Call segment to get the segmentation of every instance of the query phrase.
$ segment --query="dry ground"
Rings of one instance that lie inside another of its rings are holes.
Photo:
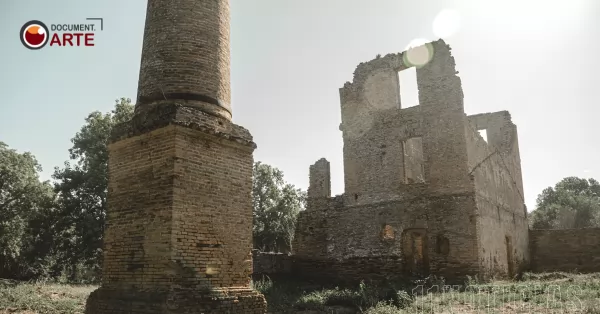
[[[255,287],[266,295],[270,313],[356,313],[379,314],[416,313],[600,313],[600,274],[584,274],[548,273],[544,274],[526,274],[522,281],[497,281],[485,284],[470,280],[460,287],[443,287],[443,282],[437,281],[441,290],[427,294],[418,288],[384,288],[363,284],[353,289],[329,288],[317,287],[300,289],[298,282],[275,282],[268,280],[256,282]],[[22,283],[0,280],[0,314],[55,314],[82,313],[87,296],[96,286],[68,285],[41,283]]]

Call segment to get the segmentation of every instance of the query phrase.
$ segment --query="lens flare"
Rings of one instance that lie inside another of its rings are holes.
[[[433,46],[428,39],[419,38],[413,40],[407,45],[406,50],[403,57],[404,65],[409,66],[421,67],[426,64],[432,59],[434,51]]]
[[[458,32],[460,28],[461,21],[461,17],[458,11],[453,9],[444,9],[437,14],[432,24],[432,29],[435,36],[439,38],[447,38],[452,36]]]

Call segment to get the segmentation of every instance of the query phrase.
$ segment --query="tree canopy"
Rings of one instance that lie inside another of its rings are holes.
[[[537,199],[537,204],[536,209],[529,215],[531,227],[535,229],[556,229],[577,228],[600,227],[600,185],[598,181],[594,179],[584,179],[576,177],[566,177],[554,186],[544,189]]]
[[[35,157],[29,152],[21,153],[9,148],[7,144],[0,142],[0,275],[9,272],[21,275],[30,270],[20,267],[26,264],[24,262],[35,247],[37,236],[34,232],[30,232],[39,221],[38,217],[51,209],[53,198],[52,188],[49,182],[40,182],[39,174],[42,170]]]
[[[299,211],[305,207],[306,193],[290,184],[285,182],[282,171],[269,165],[259,162],[255,162],[253,169],[253,214],[254,222],[253,226],[254,248],[264,251],[268,251],[289,253],[291,250],[291,244],[294,234],[296,222]]]

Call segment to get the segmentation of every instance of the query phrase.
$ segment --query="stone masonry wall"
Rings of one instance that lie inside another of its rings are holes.
[[[175,139],[175,154],[173,180],[174,197],[173,212],[173,224],[171,250],[171,260],[177,264],[177,274],[175,283],[184,286],[213,288],[249,286],[252,266],[252,209],[251,196],[252,182],[253,148],[213,137],[187,128],[179,127]]]
[[[497,141],[498,135],[493,128],[488,129],[488,138],[493,139],[487,143],[476,130],[476,126],[483,126],[482,122],[473,121],[465,124],[465,132],[468,142],[469,161],[470,173],[474,176],[478,211],[478,236],[480,243],[480,249],[479,253],[483,276],[513,276],[528,267],[529,255],[528,225],[525,207],[517,177],[520,173],[520,163],[517,170],[513,163],[509,162],[512,147],[500,146]],[[509,116],[507,122],[511,122]],[[502,112],[498,115],[504,116]]]
[[[345,84],[340,90],[342,123],[339,128],[343,131],[345,194],[387,193],[398,189],[399,185],[407,183],[407,172],[409,178],[418,177],[421,171],[424,182],[429,183],[431,189],[445,193],[467,193],[473,189],[473,184],[468,175],[466,139],[464,133],[464,114],[463,95],[460,78],[456,74],[454,59],[451,55],[449,46],[441,40],[398,54],[391,54],[360,64],[355,71],[353,81]],[[419,106],[400,110],[398,77],[397,72],[414,65],[409,61],[415,58],[414,53],[423,60],[422,53],[427,61],[417,67],[417,80],[419,92]],[[415,173],[414,159],[420,159],[421,151],[423,156],[422,170]],[[418,158],[404,158],[419,151]],[[421,138],[417,141],[406,144],[411,138]],[[419,143],[415,150],[411,143]],[[408,163],[409,171],[405,171]]]
[[[257,250],[253,250],[253,277],[260,278],[264,275],[271,276],[278,276],[287,275],[291,274],[292,270],[292,258],[290,255],[282,253],[262,252]]]
[[[249,276],[251,272],[251,228],[252,224],[251,199],[243,196],[250,195],[253,145],[247,146],[222,140],[212,135],[180,126],[168,126],[143,135],[123,140],[109,146],[111,157],[109,163],[109,207],[105,240],[104,286],[116,285],[158,289],[175,283],[185,286],[211,288],[249,285]],[[165,258],[166,252],[170,258]]]
[[[531,264],[531,270],[535,272],[565,271],[594,272],[600,272],[600,228],[591,228],[587,229],[540,230],[530,230]]]
[[[510,171],[520,194],[524,195],[522,178],[520,154],[517,127],[512,121],[509,111],[499,111],[499,112],[475,114],[467,117],[471,125],[476,130],[486,130],[488,144],[500,153],[502,153],[503,161],[506,166],[505,168]]]
[[[252,271],[251,240],[251,180],[253,143],[246,130],[230,123],[186,107],[172,106],[155,114],[170,122],[169,126],[161,127],[162,119],[147,119],[154,115],[137,116],[122,129],[116,127],[113,140],[117,141],[109,146],[109,206],[105,236],[104,274],[102,286],[91,294],[86,305],[86,314],[154,313],[264,313],[266,307],[264,297],[250,288],[250,276]],[[159,105],[146,113],[160,109]]]
[[[388,193],[397,191],[398,187],[406,182],[405,165],[405,154],[403,145],[405,141],[422,135],[420,107],[413,107],[403,110],[393,109],[371,112],[369,129],[367,129],[359,136],[357,131],[365,121],[359,116],[354,118],[355,122],[347,121],[342,125],[344,137],[344,148],[343,146],[345,188],[346,194],[355,194],[359,196],[376,193]]]
[[[108,287],[133,287],[158,289],[165,288],[170,284],[170,276],[168,272],[168,261],[162,258],[162,252],[169,249],[171,242],[170,234],[173,223],[171,211],[162,209],[169,208],[173,201],[173,189],[166,188],[171,185],[174,166],[175,144],[172,140],[175,136],[175,128],[163,128],[143,135],[118,142],[109,146],[109,157],[108,207],[104,240],[103,286]]]
[[[299,217],[293,246],[294,250],[294,272],[313,277],[338,281],[379,280],[390,278],[400,279],[411,275],[409,261],[415,255],[405,249],[405,241],[412,230],[424,230],[423,257],[429,271],[450,278],[478,273],[477,248],[474,222],[470,217],[475,205],[473,196],[458,196],[438,197],[424,194],[425,184],[418,187],[410,187],[416,191],[397,196],[395,200],[377,203],[370,203],[351,205],[344,204],[343,199],[348,199],[348,203],[354,202],[353,196],[331,198],[329,204],[302,212]],[[440,242],[444,242],[449,246],[447,250],[440,250]],[[411,193],[419,196],[408,197]],[[420,188],[421,194],[415,193]]]
[[[468,163],[467,144],[464,132],[465,117],[464,110],[464,97],[460,78],[457,74],[455,60],[451,53],[451,48],[441,39],[426,46],[432,54],[431,60],[421,67],[417,67],[417,80],[419,92],[419,100],[423,124],[423,154],[425,158],[425,179],[431,190],[439,194],[472,193],[474,188],[472,179],[468,176]]]
[[[468,173],[469,163],[462,89],[449,46],[441,40],[398,54],[391,54],[358,65],[353,80],[340,89],[344,153],[345,194],[334,198],[309,197],[307,211],[300,213],[294,247],[296,265],[303,273],[339,279],[379,278],[389,276],[403,276],[415,270],[422,271],[425,263],[428,272],[447,277],[458,277],[479,272],[479,243],[477,239],[477,213],[474,180]],[[420,105],[401,110],[397,72],[416,65]]]
[[[310,166],[309,173],[309,186],[307,191],[307,195],[309,198],[330,197],[331,195],[330,163],[326,159],[322,158],[314,164]]]

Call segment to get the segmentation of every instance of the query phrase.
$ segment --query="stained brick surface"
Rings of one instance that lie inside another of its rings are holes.
[[[126,313],[138,311],[142,313],[264,313],[265,301],[263,296],[251,290],[250,283],[252,269],[251,240],[252,213],[251,206],[251,177],[254,145],[248,132],[240,127],[190,108],[173,105],[171,109],[156,107],[156,111],[176,113],[169,115],[150,114],[149,117],[170,117],[172,124],[163,127],[158,119],[145,119],[142,115],[118,129],[113,136],[118,140],[109,146],[109,206],[105,236],[104,276],[102,287],[89,298],[87,313]],[[132,301],[139,298],[152,300],[138,305]],[[206,132],[204,128],[210,128],[213,132]]]
[[[282,253],[265,252],[261,252],[257,250],[253,250],[253,275],[260,279],[264,275],[287,275],[291,274],[292,268],[292,258],[290,255]]]
[[[326,276],[339,280],[400,277],[407,277],[416,264],[425,265],[426,272],[451,278],[477,274],[484,276],[512,274],[527,267],[529,261],[527,220],[524,202],[516,127],[507,112],[467,116],[464,111],[462,87],[449,46],[440,40],[400,54],[391,54],[360,64],[355,71],[353,80],[340,89],[343,142],[345,194],[331,198],[328,191],[329,167],[324,159],[311,166],[308,209],[300,214],[293,248],[296,272]],[[427,61],[416,68],[419,93],[419,106],[404,108],[400,101],[398,72],[413,65],[408,61],[415,58],[414,53],[420,54],[416,58]],[[419,250],[408,246],[406,239],[425,233],[424,239],[418,237]],[[489,142],[485,142],[478,133],[480,129],[487,129]],[[394,237],[381,235],[384,228],[393,230]],[[414,254],[422,255],[416,262]]]
[[[136,105],[136,112],[156,103],[167,102],[175,100],[186,103],[186,105],[198,107],[207,112],[230,119],[231,115],[230,68],[230,13],[229,0],[186,1],[164,0],[148,0],[138,90],[138,97]],[[185,99],[193,96],[219,101],[219,105],[211,104],[209,100]]]
[[[591,228],[587,229],[545,230],[530,230],[530,239],[532,255],[532,269],[537,272],[562,271],[600,272],[600,228]]]
[[[252,203],[251,199],[253,152],[256,147],[249,132],[244,128],[231,123],[229,61],[229,0],[194,1],[148,0],[146,24],[135,115],[131,121],[114,128],[109,147],[109,170],[108,205],[104,242],[104,265],[102,286],[91,294],[86,305],[86,314],[153,313],[266,313],[265,297],[251,289],[252,259]]]

